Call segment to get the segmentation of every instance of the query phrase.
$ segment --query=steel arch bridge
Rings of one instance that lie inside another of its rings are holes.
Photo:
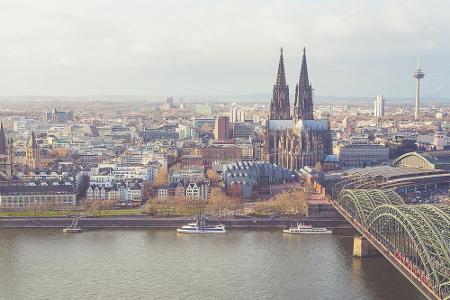
[[[364,237],[417,287],[429,298],[450,300],[450,205],[405,205],[400,196],[392,190],[355,189],[353,190],[343,190],[333,202],[334,205],[338,210]]]

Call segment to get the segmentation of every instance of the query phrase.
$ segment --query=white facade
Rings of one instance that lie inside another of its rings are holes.
[[[119,202],[138,202],[142,201],[142,190],[139,188],[135,188],[122,186],[117,189],[116,188],[109,190],[103,187],[99,188],[99,187],[92,188],[91,185],[87,191],[87,201],[98,201],[111,200]]]
[[[191,167],[187,167],[176,169],[171,170],[170,174],[169,175],[169,182],[171,183],[175,183],[184,182],[182,183],[191,182],[199,182],[204,180],[204,167],[202,166],[189,166]]]
[[[206,200],[208,199],[208,186],[204,184],[200,185],[196,183],[190,183],[186,188],[186,199]]]
[[[444,131],[440,128],[438,128],[435,133],[434,135],[434,139],[433,143],[435,147],[435,150],[440,151],[444,150],[445,144],[446,143],[445,138]]]
[[[242,110],[236,107],[232,107],[231,111],[230,112],[230,119],[231,123],[240,123],[245,122],[245,111]]]
[[[378,95],[374,104],[374,117],[378,117],[377,118],[384,116],[384,112],[385,100],[383,96],[379,95],[379,97]]]

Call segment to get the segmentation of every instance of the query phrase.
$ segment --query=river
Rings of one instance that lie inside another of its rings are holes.
[[[309,236],[301,235],[286,235],[274,230],[268,231],[233,230],[224,235],[182,235],[168,229],[126,230],[96,230],[75,234],[64,234],[58,229],[0,229],[0,299],[7,299],[375,299],[424,299],[416,289],[383,258],[356,259],[352,257],[352,237],[336,235]]]

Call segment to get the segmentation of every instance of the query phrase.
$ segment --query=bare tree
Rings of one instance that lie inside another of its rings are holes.
[[[228,194],[230,197],[242,199],[243,195],[243,189],[241,184],[237,183],[232,183],[228,191]]]
[[[144,207],[144,213],[149,214],[155,214],[157,211],[157,206],[152,202],[148,201]]]
[[[153,183],[149,181],[145,181],[142,190],[142,194],[144,201],[149,201],[149,200],[153,195],[154,197],[154,192]]]
[[[159,168],[158,173],[154,180],[153,185],[153,186],[158,187],[162,186],[168,183],[168,174],[167,170],[163,169],[164,168]]]
[[[233,215],[235,216],[243,213],[244,207],[242,199],[233,197],[235,198],[230,198],[228,202],[228,207],[232,212],[233,210]]]
[[[77,187],[77,201],[81,201],[82,199],[86,197],[86,194],[90,184],[90,179],[89,175],[85,174],[82,174],[80,178]]]
[[[208,209],[216,215],[218,216],[222,216],[225,211],[225,215],[226,214],[226,210],[229,205],[229,198],[222,192],[220,188],[214,188],[211,193],[210,200],[209,198],[208,205]]]

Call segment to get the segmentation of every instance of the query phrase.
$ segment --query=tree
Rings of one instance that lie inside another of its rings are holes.
[[[80,203],[83,210],[86,211],[90,208],[91,204],[91,202],[89,201],[85,198],[81,200]]]
[[[80,201],[86,197],[86,193],[90,185],[90,179],[89,175],[85,174],[82,174],[78,181],[77,194],[77,201]]]
[[[153,183],[149,181],[145,181],[143,185],[142,192],[142,196],[144,200],[144,201],[148,201],[154,194]]]
[[[218,186],[217,185],[221,180],[221,178],[219,174],[213,169],[208,169],[206,174],[207,178],[212,182],[210,183],[214,186]]]
[[[228,195],[233,198],[237,198],[242,199],[243,195],[243,189],[241,184],[239,183],[233,182],[235,183],[232,183],[228,191]]]
[[[93,202],[92,202],[89,208],[86,212],[87,215],[90,216],[94,216],[98,215],[101,208],[101,202],[99,201],[95,201]]]
[[[293,191],[280,193],[273,198],[267,202],[269,207],[271,211],[275,213],[279,213],[285,215],[294,215],[298,218],[302,214],[306,214],[308,209],[307,200],[309,197],[309,189],[301,190],[303,189],[298,189]]]
[[[148,201],[144,207],[144,213],[149,214],[156,214],[157,210],[157,206],[153,203],[149,201]]]
[[[297,219],[301,213],[302,215],[306,214],[308,209],[307,201],[306,197],[307,195],[306,191],[298,190],[291,193],[292,197],[292,199],[290,203],[290,211],[291,213],[296,215]]]
[[[257,214],[261,219],[264,213],[265,215],[268,211],[268,206],[269,206],[267,202],[259,202],[255,204],[253,209],[255,214]]]
[[[227,207],[229,207],[229,198],[222,192],[220,188],[214,188],[211,193],[211,195],[208,204],[208,209],[213,213],[218,216],[222,216],[224,212],[226,212]]]
[[[112,209],[117,206],[117,201],[115,200],[103,200],[102,202],[101,200],[102,209],[107,210]]]
[[[153,182],[153,186],[158,187],[162,186],[168,183],[168,174],[167,170],[161,167],[161,168],[158,169],[158,173]]]
[[[237,198],[230,198],[228,202],[228,207],[232,212],[233,210],[233,215],[235,216],[240,213],[243,213],[244,207],[242,200],[243,199]]]
[[[57,158],[61,159],[62,158],[66,158],[69,156],[70,152],[68,148],[60,147],[50,150],[48,155],[53,158]]]

